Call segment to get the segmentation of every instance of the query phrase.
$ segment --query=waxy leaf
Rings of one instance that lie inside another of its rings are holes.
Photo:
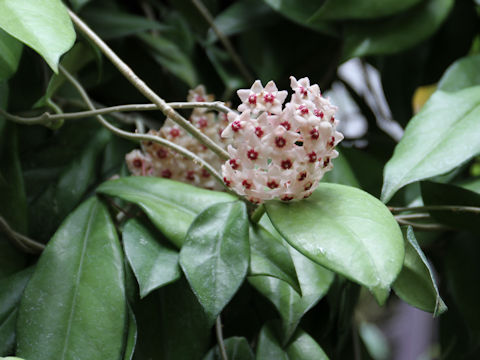
[[[294,265],[288,249],[284,244],[282,239],[274,236],[260,225],[254,225],[250,227],[250,263],[249,276],[263,275],[268,276],[275,277],[286,282],[301,295],[301,291]]]
[[[322,7],[311,17],[310,21],[317,20],[334,20],[357,19],[371,19],[390,15],[401,12],[421,2],[423,0],[405,0],[401,1],[393,0],[364,0],[360,1],[356,0],[326,0]]]
[[[14,74],[17,70],[20,59],[22,53],[23,45],[17,40],[1,29],[0,30],[0,81],[7,79]]]
[[[453,93],[438,91],[433,94],[418,114],[411,119],[400,142],[396,146],[393,156],[387,163],[384,170],[384,182],[382,192],[382,201],[387,202],[398,189],[410,183],[446,173],[452,170],[480,152],[480,123],[478,119],[480,115],[480,86],[475,86]]]
[[[153,231],[135,219],[130,219],[123,229],[122,236],[125,250],[125,254],[136,276],[140,289],[140,295],[142,299],[152,291],[160,287],[176,280],[181,276],[180,268],[178,263],[179,253],[161,242],[158,235]]]
[[[284,281],[274,277],[268,276],[249,276],[248,281],[252,285],[262,294],[272,302],[278,311],[282,319],[282,330],[285,342],[290,338],[304,314],[316,304],[327,292],[333,280],[334,274],[312,261],[291,247],[289,248],[301,287],[301,295],[291,286]]]
[[[465,88],[480,85],[480,73],[477,71],[480,67],[480,54],[474,55],[462,58],[454,62],[444,73],[438,84],[438,89],[447,92],[453,92],[461,90]]]
[[[137,339],[137,326],[135,316],[132,310],[129,305],[128,320],[128,330],[125,347],[124,355],[123,360],[132,360],[133,358],[136,343]]]
[[[73,46],[76,36],[72,23],[65,7],[60,0],[39,0],[35,1],[27,0],[2,0],[0,3],[0,27],[11,35],[32,48],[40,54],[54,71],[57,72],[57,67],[60,56]]]
[[[20,306],[17,327],[17,354],[23,358],[40,360],[63,359],[92,360],[119,359],[122,354],[128,314],[124,283],[123,259],[115,228],[110,218],[107,208],[94,197],[83,203],[66,219],[50,241],[39,259],[34,273],[25,290]]]
[[[419,6],[410,9],[393,17],[373,22],[348,22],[345,28],[346,38],[343,57],[344,60],[355,57],[378,54],[392,54],[409,48],[417,44],[431,36],[447,17],[453,5],[454,0],[425,0]],[[397,3],[405,3],[402,1],[397,1]]]
[[[254,360],[255,358],[253,352],[248,343],[247,339],[242,337],[231,337],[224,340],[225,349],[229,360]],[[222,360],[222,359],[218,345],[212,348],[202,360]]]
[[[429,263],[417,242],[412,227],[407,227],[405,239],[405,256],[404,265],[399,275],[395,281],[392,287],[397,295],[403,300],[413,306],[425,311],[432,312],[434,316],[439,315],[448,309],[447,308],[440,296],[433,274],[433,272]]]
[[[323,266],[367,287],[374,295],[380,304],[384,303],[389,293],[390,287],[402,267],[404,255],[404,247],[402,234],[398,225],[388,209],[377,199],[358,189],[341,185],[321,183],[311,197],[302,201],[289,203],[271,202],[266,204],[267,213],[273,224],[289,244],[314,261]]]
[[[322,349],[311,336],[301,329],[297,330],[288,346],[284,349],[283,349],[279,340],[278,340],[272,327],[272,323],[268,323],[263,326],[259,336],[256,360],[268,360],[272,359],[285,360],[328,360],[329,358]]]
[[[249,223],[245,203],[237,201],[227,203],[212,205],[197,216],[188,231],[185,243],[180,252],[180,263],[193,291],[204,308],[209,319],[213,322],[222,310],[231,299],[243,282],[248,269],[249,259]]]
[[[15,330],[17,315],[18,305],[25,287],[33,272],[33,267],[31,267],[22,271],[12,275],[4,279],[0,280],[0,356],[11,353],[15,345]]]
[[[126,201],[132,202],[139,206],[147,215],[156,227],[171,241],[180,248],[184,242],[185,236],[189,227],[197,215],[211,205],[218,203],[231,201],[236,199],[226,193],[206,190],[186,184],[166,179],[151,177],[132,177],[134,176],[110,181],[104,183],[98,187],[97,192],[108,195],[118,197]]]

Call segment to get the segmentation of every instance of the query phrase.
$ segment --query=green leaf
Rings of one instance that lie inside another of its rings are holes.
[[[454,169],[480,152],[480,123],[477,119],[480,115],[480,85],[453,93],[436,91],[427,102],[419,113],[411,119],[400,142],[396,146],[393,156],[387,163],[384,170],[384,183],[382,191],[382,201],[387,202],[399,188],[410,183],[446,173]]]
[[[56,183],[50,182],[48,187],[45,190],[33,203],[29,208],[31,227],[36,230],[33,236],[46,240],[59,225],[66,215],[78,205],[96,179],[97,166],[101,160],[99,156],[113,135],[107,130],[100,127],[97,132],[89,140],[61,173]]]
[[[469,179],[458,184],[460,186],[465,189],[472,191],[478,194],[480,194],[480,178],[476,177],[478,178],[475,178]]]
[[[110,218],[107,208],[95,198],[91,198],[78,207],[64,222],[49,243],[39,259],[34,273],[25,290],[20,306],[17,330],[17,355],[31,359],[46,360],[71,358],[92,360],[99,359],[116,359],[121,358],[128,315],[124,283],[124,275],[122,254],[114,226]]]
[[[316,12],[325,0],[262,0],[285,17],[299,24],[310,28],[314,30],[331,34],[336,32],[331,25],[327,23],[316,21],[310,21],[311,16]]]
[[[438,84],[438,89],[447,92],[455,92],[470,87],[480,85],[480,73],[477,71],[480,66],[480,54],[477,54],[459,59],[452,64],[444,73]]]
[[[443,205],[480,207],[480,194],[454,185],[425,181],[421,183],[421,188],[424,205]],[[469,230],[479,235],[480,231],[478,224],[480,220],[480,213],[476,213],[459,211],[442,211],[430,210],[429,213],[441,223],[463,230]]]
[[[218,15],[215,18],[214,22],[217,27],[224,36],[231,36],[255,28],[268,26],[278,19],[269,6],[257,0],[246,0],[234,3]],[[216,41],[217,37],[214,31],[210,29],[207,35],[207,43],[212,43]]]
[[[128,320],[128,329],[125,348],[123,360],[132,360],[133,358],[136,343],[137,339],[137,326],[135,316],[132,310],[129,305]]]
[[[372,19],[395,14],[406,10],[421,2],[423,0],[405,0],[401,1],[391,0],[364,0],[360,1],[356,0],[326,0],[322,7],[313,15],[309,21],[320,20],[335,20],[358,19]]]
[[[402,270],[392,286],[396,294],[403,300],[413,306],[425,311],[432,312],[434,316],[439,315],[448,309],[441,298],[434,278],[432,269],[427,259],[416,240],[412,227],[409,226],[405,235],[405,258]]]
[[[411,9],[405,12],[390,18],[373,22],[351,22],[346,24],[345,29],[345,40],[343,52],[343,60],[355,57],[361,57],[369,55],[388,54],[396,53],[411,47],[430,37],[444,21],[452,8],[454,0],[423,0],[420,6]]]
[[[276,336],[272,323],[268,323],[262,327],[259,337],[257,349],[257,355],[256,360],[268,360],[272,359],[279,360],[328,360],[329,358],[321,348],[311,336],[301,329],[297,330],[288,346],[284,350],[282,347]]]
[[[346,157],[341,155],[334,160],[334,166],[332,170],[326,173],[322,179],[322,181],[332,183],[342,184],[347,186],[360,187],[359,183]]]
[[[17,70],[18,66],[21,56],[23,47],[21,43],[0,28],[0,81],[7,79],[14,74]]]
[[[263,275],[277,278],[286,282],[301,295],[301,291],[294,265],[287,247],[283,244],[283,240],[273,235],[260,225],[252,225],[250,228],[249,238],[250,242],[250,263],[249,276]]]
[[[254,360],[255,358],[246,338],[242,337],[231,337],[224,340],[224,343],[227,355],[228,360]],[[212,348],[202,360],[222,360],[218,345]]]
[[[7,277],[24,268],[27,260],[26,254],[17,249],[7,240],[3,234],[0,234],[0,279]]]
[[[15,328],[17,316],[18,305],[25,287],[33,272],[33,267],[29,268],[1,280],[0,281],[0,351],[0,355],[6,355],[13,352],[15,344]]]
[[[125,254],[134,272],[140,287],[140,294],[141,298],[145,297],[152,291],[158,288],[176,280],[181,276],[180,268],[178,262],[179,255],[178,252],[161,243],[159,237],[150,229],[135,219],[131,219],[126,224],[122,232],[122,236],[125,250]]]
[[[367,350],[371,357],[375,360],[386,360],[391,358],[391,355],[388,340],[382,332],[375,324],[364,322],[362,322],[359,326],[358,332]]]
[[[89,2],[92,0],[69,0],[69,1],[72,5],[72,6],[76,12],[77,12],[84,6]]]
[[[356,282],[367,287],[374,295],[379,303],[383,304],[388,296],[391,284],[395,279],[403,264],[404,250],[402,234],[398,225],[391,213],[380,201],[361,190],[341,185],[321,183],[311,197],[302,201],[289,203],[271,202],[266,204],[267,213],[275,227],[290,244],[306,256],[329,269],[339,273]]]
[[[301,295],[291,286],[286,282],[277,278],[269,276],[249,276],[248,281],[252,285],[262,294],[271,301],[279,313],[282,319],[282,330],[284,341],[288,340],[295,330],[304,314],[316,304],[327,292],[333,280],[333,273],[310,260],[294,249],[290,247],[291,256],[294,262],[301,288]]]
[[[235,198],[227,193],[217,192],[202,189],[186,184],[166,179],[151,177],[128,177],[106,182],[99,186],[97,190],[100,193],[121,198],[126,201],[132,202],[138,205],[147,215],[155,226],[170,240],[179,248],[182,246],[189,226],[197,215],[211,205],[218,203],[235,200]]]
[[[175,43],[166,38],[161,36],[156,37],[145,33],[137,35],[145,44],[149,46],[153,59],[174,75],[183,81],[192,88],[198,85],[198,76],[195,68],[189,57],[184,53],[180,49]]]
[[[57,66],[60,56],[71,48],[75,41],[76,35],[66,9],[61,0],[44,0],[40,1],[20,0],[2,0],[0,3],[0,27],[11,35],[35,50],[40,54],[54,71],[58,72]]]
[[[139,33],[149,30],[164,30],[168,29],[168,26],[152,20],[150,20],[142,16],[134,15],[130,13],[115,10],[102,6],[98,6],[94,7],[89,7],[82,11],[82,17],[102,39],[109,40]]]
[[[213,322],[241,286],[247,272],[249,262],[248,219],[245,203],[238,201],[229,203],[215,204],[208,208],[198,215],[188,230],[185,243],[180,251],[180,263],[193,291],[204,308],[209,319]]]
[[[61,62],[62,66],[69,72],[72,74],[76,73],[94,58],[94,54],[89,46],[82,42],[77,42],[73,47],[64,57]],[[60,73],[52,76],[48,84],[45,94],[35,103],[34,107],[38,107],[45,106],[46,100],[51,98],[56,92],[65,83],[66,77]]]

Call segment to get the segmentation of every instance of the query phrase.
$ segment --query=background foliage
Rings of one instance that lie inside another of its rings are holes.
[[[288,88],[288,76],[307,77],[353,111],[342,113],[346,136],[333,170],[309,200],[290,204],[270,202],[259,224],[251,224],[245,204],[229,194],[209,191],[162,179],[128,177],[123,157],[138,144],[113,135],[92,117],[30,126],[13,122],[0,115],[0,295],[0,356],[15,355],[29,359],[221,359],[214,323],[221,311],[226,350],[229,359],[387,359],[389,350],[379,328],[400,299],[438,317],[430,356],[445,359],[478,359],[480,355],[479,269],[480,145],[480,51],[478,0],[275,0],[203,1],[221,34],[229,38],[244,68],[239,65],[191,0],[154,1],[72,0],[64,4],[58,0],[0,0],[0,108],[16,114],[34,115],[49,111],[79,111],[85,108],[73,86],[57,71],[59,63],[78,78],[99,106],[146,102],[88,38],[74,29],[64,5],[71,7],[165,101],[182,101],[190,88],[202,83],[221,100],[237,103],[235,90],[250,87],[253,79],[274,80],[280,89]],[[151,127],[161,127],[164,115],[157,111],[108,120],[131,132],[138,117]],[[364,120],[368,130],[350,136],[347,129],[355,112]],[[377,69],[390,111],[386,111],[370,74]],[[17,240],[20,233],[47,245],[43,253]],[[426,206],[423,217],[409,217],[396,208]],[[356,65],[353,82],[342,70],[351,58]],[[394,122],[405,131],[401,140],[384,125]],[[466,206],[477,211],[450,211]],[[121,179],[106,181],[116,174]]]

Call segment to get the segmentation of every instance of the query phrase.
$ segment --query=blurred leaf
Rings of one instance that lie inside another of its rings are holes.
[[[249,345],[247,340],[243,337],[231,337],[224,340],[225,347],[228,359],[229,360],[254,360],[255,358],[254,354]],[[218,345],[217,345],[207,353],[203,360],[222,360]]]
[[[433,273],[432,269],[428,261],[416,240],[412,227],[409,226],[405,234],[405,258],[402,270],[392,286],[396,294],[403,300],[413,306],[425,311],[431,312],[434,316],[438,316],[448,309],[440,296]]]
[[[475,178],[469,179],[458,184],[456,184],[460,186],[463,188],[474,192],[478,194],[480,194],[480,178],[476,177],[478,178]]]
[[[96,134],[92,137],[77,156],[71,160],[67,166],[61,173],[56,183],[50,182],[47,188],[30,206],[29,211],[31,226],[35,237],[46,240],[59,225],[66,215],[76,207],[85,195],[91,185],[95,182],[96,178],[97,165],[99,161],[99,156],[112,136],[108,130],[100,128]]]
[[[327,356],[321,348],[312,337],[302,330],[298,329],[288,346],[283,350],[282,347],[276,336],[271,322],[263,326],[259,336],[256,360],[268,360],[272,359],[279,360],[328,360]]]
[[[398,189],[409,183],[446,173],[452,170],[480,152],[480,123],[477,118],[480,114],[480,85],[453,93],[439,91],[435,92],[419,113],[410,121],[401,140],[396,147],[393,156],[387,163],[384,170],[384,183],[382,191],[382,201],[387,202]]]
[[[220,50],[211,45],[206,48],[206,52],[207,56],[223,83],[224,83],[225,89],[224,93],[222,97],[225,98],[230,98],[234,94],[237,89],[247,86],[244,79],[238,75],[238,68],[233,68],[230,57],[227,53]],[[229,64],[225,64],[226,60],[230,62]]]
[[[321,183],[311,197],[303,201],[290,203],[270,202],[266,204],[267,213],[275,227],[290,244],[312,260],[365,286],[373,293],[379,303],[383,304],[388,296],[391,284],[396,278],[402,267],[404,255],[404,248],[402,235],[397,223],[387,208],[374,197],[358,189],[341,185]]]
[[[123,259],[115,228],[109,216],[107,208],[95,198],[91,198],[78,207],[64,222],[47,246],[39,259],[34,273],[25,291],[20,305],[17,329],[17,351],[19,356],[38,359],[58,359],[67,357],[79,359],[107,359],[120,358],[123,348],[125,328],[128,317],[124,283]]]
[[[334,165],[333,169],[325,174],[321,180],[330,183],[334,183],[346,185],[356,187],[360,187],[360,186],[352,169],[349,164],[347,158],[340,153],[339,157],[333,160]]]
[[[375,324],[364,322],[362,322],[359,327],[358,331],[360,336],[363,341],[367,350],[374,360],[386,360],[391,358],[390,350],[388,341],[386,337],[382,332]]]
[[[211,205],[218,203],[233,201],[234,197],[226,193],[201,189],[190,185],[162,178],[148,177],[134,177],[130,177],[108,181],[99,186],[97,190],[99,193],[120,198],[126,201],[132,202],[138,205],[147,215],[155,226],[174,244],[179,248],[182,246],[188,229],[196,216]]]
[[[283,244],[283,240],[279,239],[271,234],[261,225],[252,225],[250,228],[250,234],[249,238],[250,244],[250,265],[249,276],[265,275],[277,278],[286,282],[297,292],[301,294],[300,286],[292,259],[288,251],[287,247]]]
[[[386,54],[390,54],[402,51],[417,44],[431,36],[443,22],[449,13],[453,5],[454,0],[423,0],[420,5],[393,17],[373,22],[353,22],[345,24],[345,41],[343,53],[343,60],[370,55]]]
[[[132,360],[133,358],[136,343],[137,337],[137,326],[135,318],[135,316],[132,310],[129,305],[128,320],[128,329],[124,354],[123,360]]]
[[[31,267],[1,280],[0,281],[0,346],[0,356],[11,354],[15,346],[15,328],[17,316],[18,306],[25,287],[33,272],[33,267]]]
[[[94,55],[90,47],[81,42],[77,42],[70,51],[66,53],[61,62],[61,64],[66,70],[72,74],[76,73],[94,58]],[[63,74],[59,73],[60,74],[53,74],[48,84],[45,94],[35,103],[34,107],[41,107],[46,105],[46,100],[51,98],[64,83],[67,80]]]
[[[315,13],[324,2],[326,0],[262,0],[281,14],[287,18],[303,26],[305,26],[317,31],[329,34],[334,34],[335,30],[330,24],[315,20],[310,20],[311,16]]]
[[[284,341],[287,341],[293,333],[304,314],[316,304],[327,292],[333,280],[333,273],[310,260],[294,249],[290,247],[290,251],[295,267],[301,287],[301,295],[291,286],[286,282],[274,277],[261,275],[257,276],[249,276],[248,281],[262,294],[272,302],[278,311],[282,319],[282,329]]]
[[[76,36],[72,23],[65,7],[60,0],[46,0],[42,1],[18,0],[4,0],[0,2],[0,27],[11,35],[32,48],[40,54],[54,71],[57,72],[57,67],[60,56],[73,46]]]
[[[193,88],[198,85],[198,78],[195,67],[193,65],[189,57],[181,51],[177,45],[166,38],[161,36],[156,37],[146,33],[137,35],[150,49],[152,58],[167,70]]]
[[[131,219],[125,225],[122,232],[122,236],[125,250],[125,254],[136,276],[140,289],[140,295],[142,299],[152,291],[178,279],[181,275],[178,259],[179,255],[176,251],[161,243],[159,237],[151,230],[135,219]]]
[[[7,79],[13,75],[17,70],[22,52],[23,47],[21,43],[0,28],[0,81]]]
[[[251,30],[252,28],[265,27],[277,21],[277,17],[269,6],[257,0],[245,0],[234,3],[218,15],[216,17],[214,21],[215,24],[222,34],[227,37],[240,33],[246,30]],[[212,43],[218,40],[214,31],[210,27],[207,37],[207,43]]]
[[[480,54],[477,54],[459,59],[448,68],[440,80],[438,85],[438,89],[447,92],[455,92],[470,87],[480,85],[480,75],[478,71],[480,64]]]
[[[84,6],[89,2],[92,0],[69,0],[74,10],[77,12]]]
[[[364,0],[360,1],[356,0],[327,0],[319,9],[308,21],[323,20],[335,20],[358,19],[372,19],[395,14],[406,10],[421,2],[423,0],[405,0],[401,1],[391,0]]]
[[[180,264],[194,292],[209,318],[213,323],[222,310],[235,294],[243,282],[248,269],[249,257],[248,230],[248,218],[245,203],[238,201],[237,202],[223,203],[210,206],[197,216],[189,229],[183,246],[180,253]]]
[[[144,32],[148,30],[159,30],[163,31],[169,28],[168,26],[141,16],[115,10],[100,5],[95,7],[91,6],[83,10],[81,14],[83,18],[102,39],[109,40],[119,38]]]
[[[464,206],[469,206],[480,207],[480,194],[454,185],[425,181],[421,183],[421,189],[424,205],[441,205]],[[430,210],[429,214],[442,223],[462,230],[469,230],[480,235],[480,229],[478,225],[480,220],[480,213],[476,213],[459,211],[442,211]]]

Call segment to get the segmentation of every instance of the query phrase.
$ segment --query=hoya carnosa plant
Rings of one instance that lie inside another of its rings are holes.
[[[126,155],[126,160],[129,170],[133,175],[142,176],[154,176],[172,179],[208,189],[223,190],[222,186],[200,165],[173,150],[154,142],[141,142],[142,150],[134,150]],[[157,135],[189,150],[210,164],[215,168],[220,169],[222,162],[214,153],[179,126],[168,118],[159,131],[150,130],[148,134]],[[200,131],[225,148],[225,141],[219,136],[228,123],[225,114],[217,114],[205,108],[195,108],[188,119]],[[200,85],[189,91],[187,102],[210,102],[214,100],[213,95],[207,95],[204,86]]]
[[[239,114],[232,111],[228,115],[229,124],[222,133],[222,137],[232,140],[228,148],[230,158],[222,167],[222,174],[226,185],[253,203],[261,203],[266,200],[277,199],[284,201],[306,198],[310,196],[325,173],[333,168],[332,159],[338,156],[335,146],[343,139],[343,135],[335,129],[339,121],[335,119],[336,107],[331,104],[329,100],[322,96],[318,84],[310,85],[309,78],[296,79],[291,77],[291,87],[294,92],[290,101],[283,106],[288,91],[279,91],[272,80],[264,88],[258,79],[250,89],[237,90],[242,103],[238,108]]]

